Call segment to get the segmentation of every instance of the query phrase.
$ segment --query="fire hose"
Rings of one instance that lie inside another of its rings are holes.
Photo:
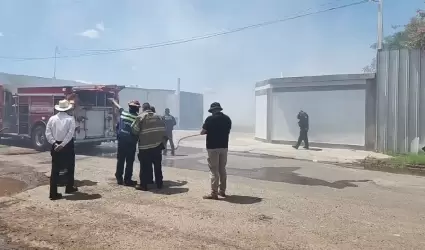
[[[180,143],[181,141],[189,138],[199,136],[203,136],[200,134],[197,134],[193,135],[185,136],[179,139],[175,148],[176,151],[179,147],[180,145]]]

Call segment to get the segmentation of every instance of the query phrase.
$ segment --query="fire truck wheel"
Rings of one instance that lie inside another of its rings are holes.
[[[40,124],[41,125],[37,125],[33,130],[31,139],[32,139],[33,148],[38,151],[46,151],[47,149],[47,141],[45,137],[45,132],[46,128],[45,126]]]

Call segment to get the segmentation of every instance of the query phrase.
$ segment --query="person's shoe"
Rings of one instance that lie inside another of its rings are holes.
[[[119,185],[123,185],[124,183],[124,181],[122,177],[116,177],[117,183]]]
[[[124,181],[124,186],[129,186],[134,187],[137,183],[137,181],[129,180],[131,181]]]
[[[175,152],[171,152],[171,155],[174,156],[175,156]]]
[[[217,194],[211,194],[203,196],[203,199],[216,200],[218,200],[219,199]]]
[[[219,196],[223,197],[227,197],[225,191],[219,191],[218,194]]]
[[[305,146],[303,148],[307,150],[310,148]]]
[[[135,189],[137,190],[144,191],[148,191],[148,187],[143,185],[136,185]]]
[[[50,195],[49,198],[51,200],[57,200],[62,199],[62,194],[58,193],[54,195]]]
[[[291,146],[295,149],[298,149],[298,147],[296,146]]]
[[[157,183],[157,189],[162,189],[163,187],[163,183]]]
[[[65,192],[66,194],[70,194],[78,191],[78,188],[76,187],[66,187]]]

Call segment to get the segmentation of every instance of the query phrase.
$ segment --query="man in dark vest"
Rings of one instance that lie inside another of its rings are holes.
[[[120,117],[119,122],[117,128],[118,150],[117,155],[117,163],[115,176],[117,181],[118,185],[134,186],[138,183],[132,180],[133,168],[133,164],[135,160],[136,149],[138,138],[132,134],[131,127],[132,123],[136,120],[140,107],[140,103],[137,101],[133,101],[129,102],[129,108],[128,112],[120,108]],[[124,165],[126,165],[125,168],[125,174],[124,171]]]
[[[301,110],[298,114],[297,116],[299,128],[300,128],[300,132],[298,140],[296,145],[293,146],[293,148],[298,149],[298,148],[303,140],[304,142],[304,147],[305,149],[309,149],[308,133],[309,127],[309,118],[307,113]]]
[[[132,124],[132,131],[134,135],[138,136],[139,159],[141,168],[140,175],[140,184],[135,189],[146,191],[148,190],[148,185],[151,181],[152,177],[152,165],[154,165],[155,182],[159,190],[163,187],[162,162],[162,156],[161,152],[163,149],[163,144],[166,137],[165,126],[162,117],[152,112],[151,107],[149,103],[144,103],[142,106],[142,112]]]

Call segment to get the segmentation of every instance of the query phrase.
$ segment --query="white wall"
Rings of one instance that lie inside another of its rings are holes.
[[[255,99],[255,137],[262,139],[267,139],[267,95],[262,95],[260,96],[256,96]]]
[[[176,119],[180,119],[180,129],[199,129],[202,127],[203,119],[203,96],[200,94],[185,92],[184,91],[180,92],[181,98],[180,103],[181,117],[179,117],[177,106],[177,96],[173,90],[141,89],[143,88],[125,88],[119,92],[119,97],[121,106],[126,109],[129,101],[133,100],[137,100],[142,104],[148,102],[155,107],[157,114],[163,115],[166,107],[170,109],[172,115],[174,115]]]
[[[125,88],[119,92],[120,105],[127,110],[127,105],[129,101],[134,100],[138,100],[142,104],[148,102],[155,107],[158,114],[163,114],[166,107],[171,108],[171,112],[173,112],[173,108],[176,104],[175,102],[176,98],[173,91],[165,90],[151,90],[139,88]]]
[[[296,117],[299,111],[303,110],[308,113],[310,121],[309,140],[313,142],[364,146],[365,142],[365,90],[339,90],[335,91],[319,91],[297,92],[280,92],[272,94],[272,119],[271,140],[297,141],[299,133],[298,121]]]

